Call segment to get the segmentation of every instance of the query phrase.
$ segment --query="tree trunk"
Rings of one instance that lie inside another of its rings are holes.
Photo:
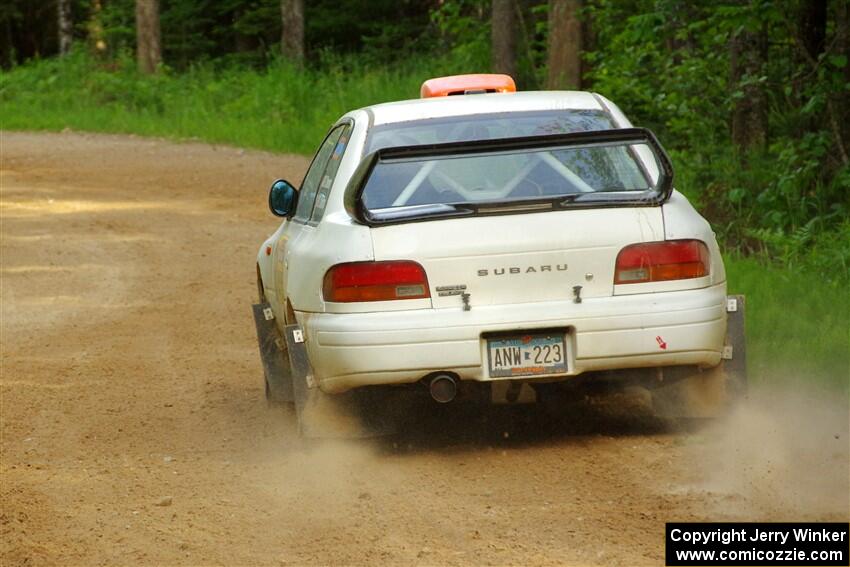
[[[593,71],[592,64],[584,59],[583,55],[588,52],[596,51],[598,42],[597,37],[597,32],[592,19],[589,15],[583,15],[581,22],[581,31],[582,39],[580,51],[580,88],[584,90],[590,90],[592,87],[592,81],[587,75]]]
[[[91,0],[89,15],[86,25],[86,33],[88,38],[88,42],[94,47],[96,55],[101,56],[106,54],[107,46],[104,39],[104,34],[101,15],[102,11],[102,4],[101,0]]]
[[[837,2],[835,18],[836,26],[836,54],[845,56],[848,60],[843,69],[843,85],[850,85],[850,5],[846,2]],[[839,92],[834,96],[839,121],[842,126],[841,135],[845,145],[850,143],[850,96]]]
[[[161,46],[159,12],[159,0],[136,0],[137,61],[139,69],[142,73],[151,74],[156,72],[161,60]]]
[[[757,78],[763,75],[767,57],[767,29],[765,24],[760,30],[755,31],[744,29],[734,34],[730,39],[730,69],[731,73],[730,90],[741,90],[741,96],[737,98],[733,104],[731,120],[731,139],[740,151],[752,148],[763,148],[767,142],[767,101],[763,85],[757,83]]]
[[[517,69],[516,42],[516,20],[513,0],[492,0],[491,9],[491,67],[494,72],[501,73],[516,77]]]
[[[62,57],[70,52],[73,36],[73,29],[71,17],[71,0],[58,0],[57,4],[58,28],[58,37],[59,53]]]
[[[827,8],[827,0],[805,0],[801,3],[799,17],[799,25],[800,35],[804,46],[812,59],[816,60],[823,50],[826,36]]]
[[[583,43],[582,23],[580,19],[580,12],[583,4],[582,0],[549,0],[549,29],[547,66],[548,70],[547,89],[582,89],[582,63],[581,59]]]
[[[237,25],[233,25],[234,35],[234,50],[238,53],[245,53],[251,51],[253,48],[251,38],[240,31]],[[237,8],[232,17],[234,24],[238,23],[240,19],[245,15],[242,9]]]
[[[281,8],[282,33],[281,42],[281,47],[282,55],[298,64],[302,63],[304,59],[304,11],[303,0],[281,0],[280,4]]]
[[[2,40],[0,40],[0,67],[7,68],[18,62],[15,52],[11,19],[7,17],[2,19],[0,23],[2,27]]]

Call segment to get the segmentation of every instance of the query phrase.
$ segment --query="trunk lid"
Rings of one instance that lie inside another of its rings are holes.
[[[373,227],[371,233],[376,260],[404,259],[419,262],[426,270],[434,308],[456,308],[462,306],[461,292],[468,293],[470,305],[499,305],[574,299],[574,286],[581,286],[581,299],[612,296],[616,256],[625,245],[665,239],[661,206],[640,206],[549,211],[540,213],[469,217]]]

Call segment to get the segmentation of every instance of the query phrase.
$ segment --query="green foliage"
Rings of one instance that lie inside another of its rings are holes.
[[[795,31],[799,3],[762,0],[747,3],[719,4],[684,3],[671,0],[593,0],[586,11],[597,32],[597,49],[585,55],[592,69],[588,76],[595,90],[616,101],[635,122],[655,129],[675,160],[678,188],[695,201],[716,228],[727,248],[759,253],[774,262],[817,269],[827,278],[850,281],[846,249],[838,249],[846,240],[846,220],[850,211],[850,170],[836,149],[836,133],[830,122],[837,117],[829,102],[850,97],[850,86],[844,82],[845,55],[825,49],[817,61],[809,61]],[[749,85],[757,85],[767,93],[769,145],[742,150],[732,146],[730,135],[730,113]],[[769,48],[767,63],[757,75],[744,75],[738,83],[731,80],[729,39],[742,30],[766,30]]]
[[[450,54],[453,59],[468,69],[489,69],[490,45],[490,28],[484,16],[485,12],[485,6],[490,3],[483,0],[458,0],[453,2],[446,2],[431,12],[431,20],[437,30],[437,48],[443,52]]]
[[[751,379],[755,382],[764,381],[771,382],[781,377],[833,385],[847,391],[850,387],[850,297],[844,285],[826,281],[811,272],[775,268],[751,258],[743,258],[733,255],[725,258],[730,291],[746,294],[746,325],[749,368]],[[797,376],[782,376],[791,367]]]
[[[183,71],[194,63],[221,60],[252,66],[260,66],[269,63],[269,55],[279,51],[282,24],[280,0],[160,0],[160,19],[163,56],[166,66]],[[384,62],[405,58],[421,47],[432,48],[435,42],[429,36],[431,3],[413,0],[310,0],[305,3],[305,37],[309,56],[318,61],[326,51],[345,54],[362,53],[372,60]],[[10,0],[0,5],[0,66],[9,67],[35,57],[55,55],[58,49],[55,0]],[[135,49],[135,0],[70,0],[78,48],[87,47],[108,60]]]
[[[310,154],[323,137],[328,127],[340,116],[351,109],[386,101],[417,97],[423,76],[458,73],[462,64],[451,60],[413,60],[393,66],[374,67],[352,58],[337,58],[321,70],[297,68],[277,58],[264,69],[206,64],[193,65],[183,74],[167,71],[154,77],[137,74],[134,60],[124,56],[104,64],[80,52],[61,60],[51,60],[25,65],[0,76],[0,124],[4,128],[60,130],[64,128],[110,132],[122,132],[181,138],[196,138],[248,147]]]
[[[135,45],[134,0],[114,0],[105,4],[100,10],[92,12],[90,17],[81,23],[77,23],[77,28],[87,36],[90,44],[89,48],[94,52],[102,51],[107,58],[113,58],[125,53],[131,52]],[[97,38],[101,38],[103,42],[100,46],[95,45]]]
[[[795,31],[798,0],[704,3],[669,0],[586,0],[583,16],[595,30],[595,50],[586,53],[592,89],[613,99],[637,124],[654,128],[676,163],[677,185],[711,221],[730,256],[728,266],[730,291],[747,293],[751,358],[757,375],[765,375],[770,361],[787,361],[847,384],[850,330],[850,171],[837,150],[836,131],[850,133],[836,107],[850,98],[847,55],[834,50],[835,21],[830,20],[827,46],[815,60],[805,57]],[[429,3],[406,0],[317,0],[304,3],[309,65],[299,69],[276,56],[281,33],[278,0],[160,0],[165,64],[160,75],[142,77],[135,68],[134,0],[86,0],[72,0],[78,42],[74,54],[61,60],[40,57],[56,50],[53,2],[16,0],[0,8],[0,22],[15,45],[0,43],[0,63],[14,68],[0,74],[0,127],[11,129],[72,129],[189,138],[278,151],[312,153],[331,123],[348,110],[375,103],[416,97],[423,78],[488,70],[490,54],[489,0],[445,0]],[[519,87],[529,89],[541,84],[546,73],[547,3],[517,0]],[[768,96],[769,137],[766,146],[741,152],[730,143],[730,114],[752,84],[763,88]],[[736,33],[768,29],[769,51],[765,68],[732,82],[728,42]],[[32,29],[39,26],[45,37],[33,39]]]
[[[429,4],[412,0],[315,0],[305,3],[306,44],[316,53],[331,51],[344,56],[359,52],[366,60],[377,62],[399,61],[412,55],[420,48],[434,46],[426,35],[432,29],[429,23]]]

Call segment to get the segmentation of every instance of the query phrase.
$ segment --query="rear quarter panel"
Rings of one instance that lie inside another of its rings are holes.
[[[726,281],[725,269],[715,233],[706,219],[701,216],[683,194],[673,190],[671,197],[662,207],[665,226],[665,236],[667,240],[688,239],[696,239],[704,241],[709,249],[711,256],[711,269],[709,285],[715,285]]]
[[[340,120],[353,117],[354,125],[349,143],[330,191],[324,215],[318,224],[302,224],[298,240],[293,243],[287,254],[287,267],[285,287],[286,294],[295,312],[324,312],[327,308],[322,296],[322,286],[325,273],[332,265],[348,262],[369,261],[374,258],[371,240],[368,227],[355,223],[344,209],[343,194],[352,174],[360,163],[368,125],[368,114],[359,110],[345,115]]]

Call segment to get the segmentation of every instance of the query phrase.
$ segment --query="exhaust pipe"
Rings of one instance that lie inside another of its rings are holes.
[[[444,373],[434,375],[430,380],[429,385],[429,390],[430,394],[435,401],[442,404],[448,403],[454,400],[457,394],[458,387],[456,378],[452,375]]]

